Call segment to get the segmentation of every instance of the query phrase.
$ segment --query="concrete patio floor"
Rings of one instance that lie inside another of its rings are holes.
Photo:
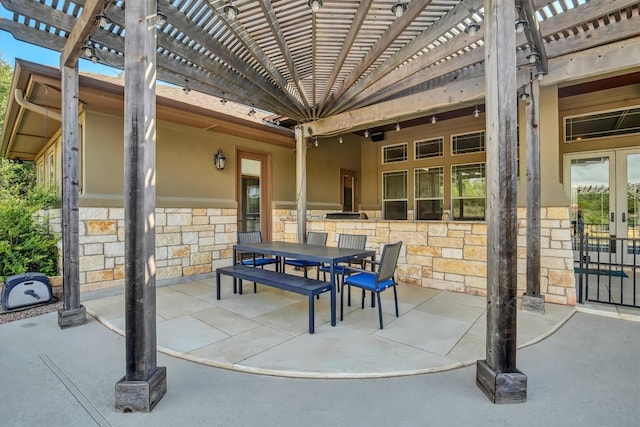
[[[324,293],[316,303],[316,334],[308,334],[308,305],[306,297],[258,285],[258,293],[254,294],[250,283],[245,283],[245,294],[233,294],[231,278],[223,277],[221,301],[215,299],[215,278],[157,287],[157,341],[160,352],[208,365],[246,372],[280,376],[315,378],[368,378],[402,376],[441,371],[470,365],[485,357],[486,314],[484,297],[402,285],[398,287],[400,317],[394,317],[393,291],[382,292],[384,330],[378,330],[377,308],[371,308],[368,296],[364,310],[360,308],[359,290],[352,290],[352,307],[345,306],[344,322],[339,320],[339,293],[336,327],[330,325],[329,295]],[[544,315],[518,310],[517,342],[519,348],[538,342],[553,333],[575,313],[576,308],[546,303]],[[83,294],[83,303],[88,313],[113,331],[124,334],[124,295],[120,289]]]

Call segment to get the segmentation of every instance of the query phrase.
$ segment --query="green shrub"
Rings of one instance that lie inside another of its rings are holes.
[[[54,206],[56,202],[55,192],[51,189],[42,188],[35,184],[35,170],[31,162],[17,162],[5,159],[0,159],[0,276],[5,277],[10,275],[24,273],[29,271],[40,272],[50,276],[58,274],[58,250],[57,245],[58,237],[50,231],[48,217],[42,214],[43,210]]]

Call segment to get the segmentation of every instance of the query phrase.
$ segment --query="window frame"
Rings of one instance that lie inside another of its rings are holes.
[[[445,186],[444,183],[445,177],[444,173],[445,169],[445,165],[436,165],[438,166],[422,167],[418,167],[414,168],[414,192],[413,196],[414,208],[414,220],[418,221],[427,220],[437,220],[441,219],[444,209],[444,190]],[[427,170],[434,169],[440,169],[440,188],[441,192],[440,197],[418,197],[418,172],[427,169]],[[440,200],[440,212],[438,218],[419,218],[419,212],[418,205],[420,201],[437,201]]]
[[[408,200],[409,196],[408,181],[408,169],[396,169],[398,170],[383,171],[381,176],[382,188],[381,194],[382,196],[382,220],[408,220]],[[387,199],[385,189],[385,175],[391,174],[393,173],[404,173],[404,177],[405,181],[404,186],[405,193],[404,198],[391,198]],[[387,219],[387,214],[386,203],[389,202],[404,202],[405,206],[403,219]]]
[[[482,129],[473,131],[454,134],[450,134],[450,155],[453,157],[483,153],[486,153],[486,129]],[[482,149],[475,151],[469,151],[461,153],[454,153],[454,138],[466,135],[473,135],[475,134],[482,134]]]
[[[438,137],[428,138],[413,141],[413,160],[424,160],[431,159],[444,158],[444,141],[445,139],[443,135]],[[418,157],[418,144],[426,142],[435,141],[439,140],[441,144],[441,149],[439,155],[426,157]]]
[[[455,221],[486,221],[487,187],[487,177],[486,158],[485,161],[480,162],[460,163],[452,164],[450,167],[450,190],[449,194],[450,198],[450,203],[451,219]],[[468,218],[455,216],[455,210],[454,201],[459,200],[480,200],[481,198],[476,196],[454,197],[454,168],[462,166],[470,166],[472,165],[482,165],[484,173],[484,197],[482,198],[484,201],[484,212],[482,218]]]
[[[409,158],[408,151],[408,142],[401,142],[403,143],[398,143],[386,145],[381,146],[381,157],[383,165],[394,164],[405,162],[407,162]],[[388,161],[385,156],[386,150],[394,148],[398,148],[399,147],[404,147],[404,158],[400,160],[396,160]]]

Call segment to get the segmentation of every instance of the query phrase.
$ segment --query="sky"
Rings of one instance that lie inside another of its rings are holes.
[[[60,61],[60,55],[57,51],[41,48],[37,46],[16,40],[10,33],[0,30],[0,53],[2,60],[14,68],[16,58],[27,60],[40,64],[52,66],[58,68]],[[98,64],[94,64],[88,60],[82,59],[78,62],[80,71],[116,76],[120,74],[122,70]],[[5,9],[0,5],[0,14],[3,18],[12,19],[12,14]]]

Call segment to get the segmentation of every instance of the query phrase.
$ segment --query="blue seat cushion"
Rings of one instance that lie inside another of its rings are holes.
[[[337,274],[343,274],[345,266],[341,265],[336,265],[334,268],[334,272]],[[330,271],[330,266],[328,265],[322,265],[320,269],[321,271],[329,273]]]
[[[300,267],[311,267],[320,265],[320,263],[313,261],[308,261],[297,259],[287,259],[289,260],[285,260],[285,264]]]
[[[376,286],[376,276],[372,274],[364,273],[359,273],[354,275],[346,277],[345,280],[345,285],[351,285],[359,287],[367,290],[374,291],[381,291],[395,284],[391,278],[379,283]]]
[[[251,265],[260,266],[272,264],[279,262],[276,258],[255,258],[255,264],[253,259],[246,259],[241,261],[241,265],[246,265],[253,266]]]

